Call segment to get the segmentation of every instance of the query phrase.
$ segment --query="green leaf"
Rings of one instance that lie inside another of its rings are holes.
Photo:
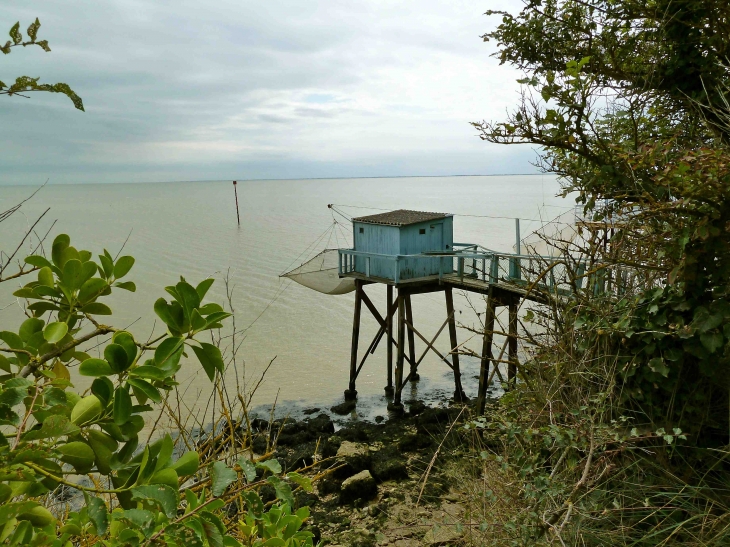
[[[222,374],[224,370],[224,365],[221,354],[220,349],[212,344],[206,343],[200,343],[201,347],[191,346],[199,360],[210,380],[213,381],[215,376],[215,371],[217,370]]]
[[[703,346],[707,349],[709,353],[713,353],[722,347],[724,343],[724,337],[722,333],[705,333],[700,335],[700,340]]]
[[[87,313],[91,315],[111,315],[112,311],[107,305],[97,302],[92,302],[84,305],[81,309],[82,312]]]
[[[133,337],[129,332],[123,331],[118,331],[113,335],[112,339],[113,343],[118,344],[124,348],[127,354],[129,364],[131,364],[134,360],[136,358],[138,349]]]
[[[46,266],[40,269],[37,276],[38,282],[41,285],[49,287],[55,287],[55,281],[53,273],[50,267]]]
[[[59,437],[76,433],[80,430],[78,427],[72,424],[66,416],[58,415],[52,415],[45,419],[40,428],[36,429],[32,429],[23,435],[23,440],[36,440]]]
[[[28,342],[33,335],[43,330],[45,322],[43,320],[36,318],[28,318],[22,323],[18,333],[20,337],[24,342]]]
[[[180,304],[182,305],[186,317],[189,321],[191,319],[193,310],[200,306],[200,298],[194,288],[189,284],[187,282],[181,281],[175,287],[177,293],[179,297]]]
[[[311,479],[295,472],[291,472],[287,474],[287,478],[302,488],[305,492],[310,493],[313,491],[313,488]]]
[[[135,292],[136,290],[136,285],[135,283],[131,281],[126,281],[128,282],[118,282],[114,284],[114,286],[128,291],[131,292]]]
[[[260,462],[256,463],[256,467],[264,469],[269,471],[273,474],[281,474],[282,470],[281,466],[277,459],[273,459]]]
[[[102,265],[102,268],[104,273],[104,277],[108,279],[108,278],[112,276],[114,269],[114,264],[110,256],[109,256],[105,255],[99,255],[99,259]]]
[[[61,279],[63,283],[69,290],[74,291],[80,288],[83,282],[81,281],[82,273],[82,265],[80,260],[73,258],[67,260],[64,264]]]
[[[175,462],[171,467],[173,469],[177,471],[178,475],[183,476],[191,475],[198,471],[199,463],[199,454],[195,451],[188,451]]]
[[[89,518],[96,529],[96,534],[99,536],[103,536],[108,529],[109,523],[109,515],[107,507],[105,503],[102,499],[95,497],[89,497],[86,504]]]
[[[79,474],[84,474],[89,472],[93,466],[95,458],[95,454],[91,447],[85,443],[80,441],[73,441],[60,446],[58,449],[62,455],[60,459],[64,462],[72,465]]]
[[[244,456],[238,459],[238,463],[241,468],[248,483],[255,481],[256,477],[256,467],[254,463],[249,459]]]
[[[138,509],[127,509],[119,514],[120,518],[128,521],[134,526],[145,530],[149,528],[154,524],[155,518],[154,514],[149,511]]]
[[[133,500],[152,500],[159,506],[168,518],[173,518],[176,516],[178,503],[179,503],[178,494],[174,489],[166,485],[157,484],[155,485],[145,485],[132,488]]]
[[[41,24],[38,18],[36,18],[34,22],[28,27],[27,32],[27,33],[33,43],[34,42],[36,41],[38,29],[40,28]]]
[[[111,367],[114,373],[122,373],[131,363],[129,361],[126,349],[123,346],[113,343],[106,346],[104,350],[104,357]]]
[[[229,485],[237,479],[237,475],[235,471],[231,469],[219,460],[209,465],[209,471],[211,482],[211,486],[212,494],[217,497],[223,494],[223,493]]]
[[[96,395],[101,402],[103,407],[106,407],[113,397],[114,386],[110,379],[104,376],[95,379],[92,383],[91,388],[92,394]]]
[[[140,390],[150,399],[157,403],[161,403],[161,397],[158,389],[153,386],[144,380],[137,378],[129,378],[128,383],[133,386]]]
[[[47,267],[51,268],[51,262],[46,259],[45,257],[37,255],[32,255],[25,258],[24,260],[26,263],[39,268]]]
[[[19,22],[15,22],[17,23],[13,26],[9,32],[9,34],[15,44],[20,44],[22,41],[22,35],[19,30],[19,26],[20,26]]]
[[[92,358],[84,361],[79,365],[79,374],[86,376],[107,376],[113,374],[112,367],[103,359]]]
[[[128,387],[125,385],[119,387],[115,390],[113,406],[113,419],[115,424],[120,426],[129,421],[132,413],[132,402]]]
[[[170,375],[170,373],[155,366],[144,365],[133,368],[130,372],[130,375],[138,376],[142,378],[146,378],[154,380],[163,380]]]
[[[78,296],[78,300],[82,303],[86,303],[100,296],[108,287],[108,283],[103,278],[95,277],[85,281],[81,287]]]
[[[0,331],[0,339],[6,343],[9,348],[14,349],[24,349],[24,344],[20,336],[14,332],[8,331]]]
[[[115,279],[120,279],[127,275],[133,266],[135,262],[134,258],[130,256],[122,256],[117,260],[113,271]]]
[[[662,376],[666,378],[669,372],[669,368],[665,364],[664,360],[658,357],[650,360],[648,364],[649,368],[654,372],[661,374]]]
[[[46,341],[47,341],[51,344],[55,344],[62,340],[66,335],[68,331],[68,324],[61,322],[55,322],[47,324],[43,331],[43,335]]]
[[[182,325],[175,316],[171,307],[164,298],[159,298],[154,305],[154,311],[167,326],[172,334],[176,334],[182,329]]]
[[[183,350],[183,339],[178,337],[168,337],[160,343],[155,351],[154,358],[155,364],[160,367],[171,370],[176,368]]]
[[[200,301],[202,301],[215,280],[213,278],[209,278],[204,280],[197,285],[196,289],[195,289],[198,295]]]
[[[295,506],[294,505],[294,499],[292,494],[291,487],[283,480],[276,476],[270,476],[266,479],[268,483],[274,486],[276,493],[276,498],[286,503],[291,507]]]

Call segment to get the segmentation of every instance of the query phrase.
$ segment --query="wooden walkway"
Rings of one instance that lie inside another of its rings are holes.
[[[497,309],[503,306],[508,308],[509,317],[508,340],[508,384],[515,382],[518,364],[517,357],[517,312],[521,299],[544,302],[548,293],[560,298],[570,297],[573,287],[582,285],[580,281],[565,279],[565,268],[552,257],[492,252],[473,244],[454,244],[454,252],[411,255],[386,255],[339,249],[339,276],[356,280],[356,292],[350,367],[350,383],[344,395],[350,400],[356,397],[356,380],[367,359],[385,338],[387,346],[387,377],[386,394],[393,397],[389,409],[402,412],[401,393],[407,382],[418,380],[418,367],[429,352],[433,352],[453,371],[455,387],[454,398],[458,401],[467,400],[462,387],[453,296],[453,290],[462,290],[485,295],[487,301],[482,348],[477,408],[483,412],[490,375],[490,365],[497,367],[502,360],[493,356],[494,328]],[[433,337],[427,337],[414,326],[411,299],[416,294],[445,292],[446,319]],[[360,322],[362,303],[381,326],[361,359],[358,353]],[[385,284],[387,292],[387,309],[381,315],[363,289],[371,284]],[[431,271],[438,270],[438,274],[417,277],[407,270],[413,259],[436,261]],[[435,342],[448,326],[451,350],[445,355],[436,349]],[[388,264],[386,271],[392,271],[392,279],[370,275],[370,270],[383,271]],[[427,346],[418,357],[415,353],[416,336]],[[528,290],[533,285],[541,290]]]

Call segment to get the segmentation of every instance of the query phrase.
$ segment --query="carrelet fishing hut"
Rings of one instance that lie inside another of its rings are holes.
[[[352,219],[352,248],[326,249],[302,265],[281,275],[324,294],[342,294],[355,291],[355,299],[348,387],[344,394],[347,399],[355,399],[357,378],[367,359],[382,342],[387,345],[386,380],[385,393],[393,398],[388,408],[397,411],[402,410],[401,395],[405,383],[419,381],[418,367],[428,353],[433,352],[453,371],[455,400],[462,401],[466,399],[461,380],[458,342],[452,291],[456,289],[488,295],[478,397],[480,409],[485,401],[492,351],[496,307],[509,306],[509,357],[508,376],[511,381],[516,376],[517,344],[517,308],[521,298],[529,297],[520,282],[520,260],[530,259],[519,254],[519,232],[517,236],[517,253],[497,253],[472,243],[454,242],[454,216],[448,213],[426,212],[401,209]],[[446,318],[439,330],[430,339],[419,331],[413,316],[412,298],[420,294],[444,292]],[[360,356],[360,327],[363,304],[381,327]],[[364,288],[369,286],[385,286],[387,307],[382,312],[376,308]],[[444,355],[433,345],[448,326],[451,350]],[[415,342],[417,336],[426,346],[417,357]]]

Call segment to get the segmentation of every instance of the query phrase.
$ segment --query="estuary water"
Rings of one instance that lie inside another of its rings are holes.
[[[50,210],[34,230],[41,235],[50,230],[46,250],[57,233],[68,233],[74,246],[98,254],[104,249],[134,256],[137,262],[127,278],[137,283],[135,294],[119,290],[105,300],[115,312],[108,322],[117,327],[128,327],[140,341],[163,333],[163,325],[155,318],[152,305],[181,275],[194,285],[210,275],[216,279],[208,298],[224,305],[227,297],[223,278],[228,277],[236,319],[238,353],[237,368],[229,367],[226,386],[249,391],[273,359],[272,364],[254,397],[254,404],[286,403],[291,408],[330,405],[340,400],[348,381],[354,294],[327,297],[278,276],[326,247],[350,247],[352,227],[346,219],[398,208],[454,213],[455,241],[477,243],[496,250],[511,251],[515,240],[515,217],[520,217],[522,236],[573,206],[572,200],[556,197],[560,187],[553,176],[516,176],[242,181],[237,185],[241,224],[237,225],[232,181],[119,184],[48,185],[0,227],[0,248],[6,256],[16,248],[28,227],[50,206]],[[365,414],[385,413],[385,344],[381,344],[365,364],[356,386],[361,397],[372,402]],[[404,398],[437,398],[454,392],[449,368],[431,353],[420,366],[421,381],[407,388]],[[186,412],[200,413],[210,399],[212,387],[199,365],[187,361],[180,374],[183,395],[180,404]],[[430,339],[446,318],[443,295],[437,293],[413,297],[415,326]],[[11,295],[22,281],[10,281],[0,285],[0,329],[16,329],[23,317],[20,305]],[[457,320],[465,326],[477,326],[485,304],[480,296],[456,295]],[[6,210],[33,192],[29,186],[0,187],[0,208]],[[463,383],[468,396],[476,394],[478,367],[476,358],[462,357]],[[364,308],[360,355],[377,331],[377,324]],[[466,346],[480,352],[481,340],[467,329],[459,328],[459,338]],[[382,311],[385,306],[385,287],[374,285],[367,287],[369,296]],[[443,354],[449,351],[448,335],[443,333],[436,346]],[[35,236],[24,243],[19,256],[31,249]],[[344,217],[326,206],[334,202]],[[425,346],[417,340],[417,357]],[[230,349],[230,337],[223,340]]]

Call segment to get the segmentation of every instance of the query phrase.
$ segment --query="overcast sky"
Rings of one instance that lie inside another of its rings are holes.
[[[61,95],[35,94],[31,99],[0,97],[0,184],[36,184],[50,178],[52,182],[122,182],[232,179],[518,173],[533,172],[534,151],[527,147],[498,147],[481,142],[468,122],[500,118],[517,99],[519,74],[490,56],[496,46],[478,38],[499,20],[482,15],[488,9],[519,9],[520,0],[383,0],[333,1],[43,0],[4,0],[0,6],[0,28],[5,32],[19,19],[24,30],[37,15],[43,23],[38,38],[48,40],[53,51],[45,54],[40,48],[18,48],[0,59],[0,80],[8,83],[20,75],[40,76],[45,83],[66,82],[84,99],[86,113],[75,110],[70,101]]]

